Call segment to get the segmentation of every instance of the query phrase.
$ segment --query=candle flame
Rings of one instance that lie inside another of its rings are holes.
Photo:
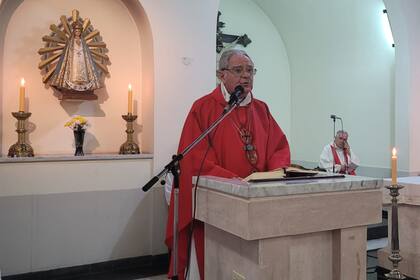
[[[20,83],[22,87],[25,86],[25,82],[24,78],[21,78],[21,82]]]
[[[132,85],[130,83],[128,86],[128,90],[131,91],[132,89]]]
[[[392,156],[396,156],[397,155],[397,151],[395,147],[392,149]]]

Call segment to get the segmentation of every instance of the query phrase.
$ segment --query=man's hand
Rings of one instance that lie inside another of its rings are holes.
[[[349,156],[350,154],[350,147],[347,141],[345,141],[344,144],[344,149]]]

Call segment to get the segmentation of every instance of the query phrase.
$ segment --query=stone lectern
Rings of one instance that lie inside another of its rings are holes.
[[[197,218],[205,223],[205,279],[230,279],[317,280],[351,280],[366,279],[366,253],[367,225],[381,222],[382,198],[381,188],[383,184],[383,180],[352,176],[344,178],[278,181],[259,183],[248,183],[237,180],[205,176],[200,178],[197,196]]]

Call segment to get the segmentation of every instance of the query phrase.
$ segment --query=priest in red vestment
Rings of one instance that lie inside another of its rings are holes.
[[[222,114],[231,94],[239,84],[244,88],[244,99],[236,109],[220,123],[217,127],[180,161],[179,221],[178,226],[179,235],[178,246],[178,273],[179,279],[183,279],[188,260],[188,246],[191,224],[194,223],[193,232],[193,239],[198,263],[200,278],[204,280],[204,226],[202,222],[192,219],[192,177],[198,175],[201,168],[201,175],[210,175],[228,178],[243,178],[257,171],[267,171],[290,166],[290,152],[288,142],[285,135],[270,113],[266,104],[252,96],[253,80],[256,70],[252,61],[245,51],[239,50],[228,50],[222,54],[219,63],[218,77],[221,83],[209,94],[195,101],[188,115],[184,125],[179,145],[178,152],[181,152]],[[172,247],[173,217],[173,195],[172,193],[165,242],[170,251]],[[171,264],[168,276],[172,276],[173,268]]]

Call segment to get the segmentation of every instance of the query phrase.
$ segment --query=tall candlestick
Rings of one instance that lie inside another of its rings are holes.
[[[132,87],[130,83],[128,86],[128,114],[132,114],[133,110],[133,100]]]
[[[20,112],[24,112],[25,110],[25,81],[22,77],[19,90],[19,110]]]
[[[397,151],[395,147],[392,150],[391,170],[391,179],[392,177],[391,185],[396,185],[397,183]]]

